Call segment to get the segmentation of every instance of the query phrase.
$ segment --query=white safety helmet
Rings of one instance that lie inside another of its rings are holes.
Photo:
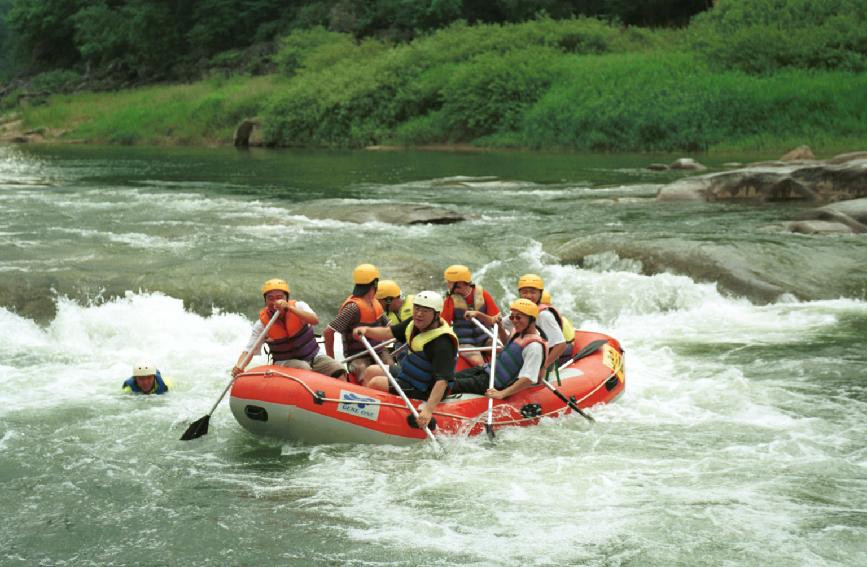
[[[443,298],[439,293],[432,291],[422,291],[415,295],[412,305],[430,308],[438,313],[442,311],[444,302]]]
[[[148,362],[139,362],[133,366],[133,377],[141,377],[148,376],[156,374],[156,370],[155,366]]]

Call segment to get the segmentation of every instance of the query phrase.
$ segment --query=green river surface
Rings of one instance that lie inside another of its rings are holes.
[[[867,237],[861,236],[803,236],[783,229],[806,205],[656,202],[658,188],[689,173],[646,171],[645,165],[681,156],[508,153],[365,152],[43,146],[0,149],[0,565],[365,565],[867,565]],[[607,333],[621,341],[626,352],[626,393],[613,404],[591,408],[595,425],[571,415],[532,427],[500,430],[493,445],[482,438],[444,438],[444,457],[424,443],[409,447],[350,445],[305,446],[252,437],[236,423],[224,400],[213,415],[209,435],[189,443],[177,440],[189,423],[207,413],[224,388],[261,303],[260,283],[279,276],[319,313],[320,333],[351,289],[351,268],[369,261],[409,292],[443,288],[442,270],[452,263],[465,263],[502,306],[515,297],[517,277],[527,271],[542,274],[557,306],[580,328]],[[159,398],[122,395],[120,385],[139,359],[150,359],[174,381],[175,390]],[[454,224],[405,224],[416,204],[465,215]],[[700,157],[714,172],[726,161],[753,161],[775,156]]]

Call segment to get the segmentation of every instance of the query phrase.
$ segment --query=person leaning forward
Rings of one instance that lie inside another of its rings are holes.
[[[302,301],[290,300],[290,292],[287,282],[281,279],[272,279],[265,282],[261,289],[265,304],[253,328],[247,345],[232,370],[232,375],[236,376],[244,371],[242,365],[247,356],[256,346],[256,341],[276,311],[281,313],[274,325],[269,329],[266,341],[273,364],[285,367],[311,370],[325,375],[346,380],[346,370],[330,356],[320,354],[313,327],[319,321],[318,317],[308,304]]]
[[[388,325],[388,319],[381,305],[375,298],[380,276],[377,268],[370,264],[361,264],[353,270],[354,287],[352,293],[342,304],[335,319],[324,329],[323,335],[326,353],[333,357],[335,333],[341,334],[343,339],[343,352],[345,358],[365,351],[364,345],[352,335],[352,330],[361,325],[377,327],[384,327]],[[374,362],[371,356],[365,355],[356,358],[349,362],[349,369],[359,380],[365,369]],[[383,358],[389,364],[392,360],[388,353],[382,353]]]
[[[500,337],[506,347],[497,355],[494,388],[489,388],[490,363],[483,366],[469,368],[457,373],[450,390],[451,394],[467,393],[480,394],[497,399],[503,399],[532,386],[538,384],[543,363],[547,353],[547,343],[536,328],[536,322],[539,312],[537,305],[531,301],[523,298],[513,301],[510,305],[511,312],[509,319],[512,324],[512,331],[507,335],[503,327],[500,327]],[[475,312],[471,315],[485,320],[492,324],[502,316],[492,317]]]
[[[356,336],[363,336],[379,340],[394,338],[399,342],[409,344],[409,352],[399,365],[392,366],[389,371],[408,397],[427,401],[419,413],[418,424],[422,428],[428,425],[436,407],[446,393],[449,383],[453,378],[458,349],[458,339],[451,327],[440,315],[443,307],[443,299],[437,292],[423,291],[415,295],[412,318],[395,325],[383,328],[362,326],[355,329]],[[372,366],[364,372],[362,383],[366,386],[374,389],[396,393],[381,368]]]

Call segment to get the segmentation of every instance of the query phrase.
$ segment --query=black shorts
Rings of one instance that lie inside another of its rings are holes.
[[[406,396],[411,399],[423,400],[427,400],[430,392],[423,392],[416,389],[410,385],[400,380],[395,379]],[[389,381],[389,392],[393,394],[397,394],[397,390],[395,389],[393,384]]]
[[[486,392],[489,386],[490,376],[490,370],[484,366],[476,366],[461,371],[456,374],[450,390],[450,394],[468,393],[482,395]]]

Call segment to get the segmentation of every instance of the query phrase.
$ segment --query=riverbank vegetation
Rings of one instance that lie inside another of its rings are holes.
[[[270,29],[256,28],[260,38],[272,38],[272,47],[223,50],[207,60],[205,78],[185,84],[148,85],[108,92],[62,93],[33,98],[10,92],[3,100],[7,110],[18,112],[27,128],[62,129],[66,138],[113,143],[231,144],[233,128],[245,117],[258,117],[262,143],[275,146],[362,147],[372,145],[419,145],[467,143],[492,147],[557,148],[616,151],[652,150],[781,149],[805,142],[818,149],[863,146],[867,140],[867,13],[863,0],[758,0],[720,1],[711,9],[693,4],[688,26],[672,27],[687,20],[645,21],[634,12],[587,17],[574,10],[555,14],[525,11],[528,7],[587,6],[593,2],[494,2],[516,10],[492,22],[466,17],[465,1],[422,3],[418,6],[452,6],[452,13],[432,13],[426,21],[417,11],[397,12],[393,20],[374,10],[335,24],[335,2],[303,3],[310,10],[293,12],[294,21],[272,19]],[[51,91],[66,91],[78,71],[74,64],[38,75]],[[154,69],[133,58],[123,65],[107,55],[128,53],[117,46],[103,50],[99,65],[115,65],[120,69]],[[178,58],[161,72],[170,77],[187,58]],[[353,4],[370,7],[407,4],[382,0]],[[654,27],[623,24],[623,15]],[[201,41],[213,51],[229,43]],[[93,58],[95,52],[81,47],[79,58]],[[330,19],[316,16],[330,5]]]

